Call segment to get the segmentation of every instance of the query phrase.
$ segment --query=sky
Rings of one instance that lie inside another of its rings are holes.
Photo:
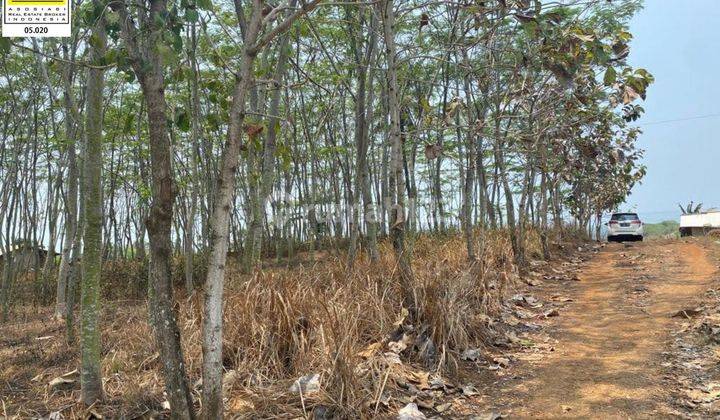
[[[639,139],[639,147],[645,149],[644,163],[648,170],[642,184],[635,187],[627,202],[619,209],[637,211],[646,222],[654,222],[679,218],[678,202],[685,204],[691,200],[704,203],[704,207],[720,207],[720,78],[720,0],[645,0],[645,7],[630,22],[630,31],[633,35],[629,65],[645,68],[654,75],[655,81],[649,88],[646,101],[639,103],[647,111],[637,123],[644,130]]]

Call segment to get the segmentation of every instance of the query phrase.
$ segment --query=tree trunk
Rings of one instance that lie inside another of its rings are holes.
[[[400,131],[400,107],[398,97],[398,86],[397,79],[394,12],[392,0],[384,0],[383,5],[382,18],[386,49],[388,98],[388,108],[390,116],[390,126],[389,139],[391,146],[390,182],[390,192],[394,195],[395,201],[391,209],[390,226],[390,233],[397,262],[399,269],[400,281],[403,293],[404,305],[413,317],[418,317],[416,312],[417,306],[413,286],[413,274],[408,251],[405,244],[405,234],[406,218],[404,204],[404,199],[406,187],[403,170],[403,152],[402,135]]]
[[[481,134],[475,132],[474,126],[473,109],[470,104],[466,104],[466,113],[467,123],[470,127],[467,130],[466,145],[467,146],[466,155],[467,168],[463,196],[463,202],[462,215],[464,227],[464,233],[468,258],[471,262],[476,259],[475,248],[474,226],[472,216],[473,198],[476,168],[476,138]],[[465,98],[471,98],[470,90],[469,74],[464,77]],[[467,63],[467,53],[463,52],[464,61]]]
[[[172,171],[172,152],[168,134],[163,63],[157,47],[160,43],[164,29],[161,25],[167,6],[165,0],[151,0],[148,20],[140,19],[141,28],[136,28],[124,2],[114,2],[110,5],[120,16],[122,36],[125,42],[133,69],[140,82],[147,109],[151,165],[151,191],[152,201],[146,227],[150,242],[150,263],[149,312],[163,366],[166,393],[174,418],[191,419],[195,417],[192,398],[186,377],[179,330],[173,309],[173,296],[170,259],[172,254],[171,233],[175,192]],[[145,32],[147,39],[141,52],[138,42],[139,32]]]
[[[172,157],[167,130],[166,109],[163,78],[161,74],[152,74],[143,78],[143,90],[147,104],[149,128],[151,162],[152,200],[149,216],[146,225],[150,242],[150,279],[151,283],[149,309],[164,370],[166,392],[174,415],[178,418],[194,418],[192,401],[185,371],[179,331],[173,309],[173,296],[170,259],[172,254],[171,232],[174,196],[173,182],[171,165]],[[161,68],[158,61],[155,68]]]
[[[227,141],[223,149],[220,172],[218,177],[212,216],[210,221],[211,241],[211,248],[205,285],[205,295],[203,325],[203,399],[205,418],[220,419],[223,415],[222,392],[222,318],[224,277],[230,227],[230,217],[235,188],[235,179],[241,147],[242,132],[246,109],[245,101],[252,77],[253,62],[259,51],[296,19],[316,7],[320,0],[306,3],[298,10],[265,34],[261,40],[259,36],[263,22],[263,4],[261,0],[253,0],[251,17],[244,30],[243,47],[240,66],[237,76],[231,106]],[[237,8],[238,19],[244,23],[245,17],[242,8]]]
[[[263,6],[259,0],[253,0],[251,17],[245,33],[241,63],[235,86],[230,113],[230,123],[227,141],[224,148],[221,164],[221,171],[217,181],[215,203],[210,221],[211,237],[211,252],[208,264],[208,271],[205,283],[205,297],[203,323],[203,416],[208,419],[221,419],[223,414],[222,392],[222,318],[224,277],[227,255],[230,215],[235,188],[235,176],[239,160],[242,136],[242,127],[245,116],[246,97],[252,76],[252,69],[256,52],[251,49],[256,41],[261,27]]]
[[[102,131],[103,109],[104,70],[100,68],[89,68],[87,84],[86,121],[87,141],[85,151],[84,167],[85,177],[85,195],[81,295],[81,394],[80,399],[87,406],[103,399],[103,389],[101,367],[101,350],[99,320],[100,310],[100,286],[102,262],[102,239],[103,217],[102,184],[102,149],[103,135]],[[92,36],[96,40],[91,49],[91,61],[99,64],[104,55],[106,38],[104,18],[98,18],[95,23]],[[94,0],[95,7],[99,7],[99,0]]]
[[[498,171],[499,180],[502,184],[503,191],[505,196],[505,201],[507,225],[510,237],[514,258],[517,259],[520,254],[518,246],[517,229],[515,217],[514,199],[512,190],[508,178],[505,162],[502,151],[502,139],[500,131],[499,109],[496,109],[496,113],[494,150],[495,164]]]
[[[362,166],[360,176],[363,205],[363,218],[366,224],[367,245],[370,258],[372,262],[377,262],[379,258],[377,239],[378,224],[377,209],[373,201],[371,189],[370,169],[366,149],[364,166]],[[375,71],[371,70],[368,76],[366,110],[364,135],[365,139],[365,147],[369,148],[370,144],[369,133],[371,124],[373,119],[374,93],[373,87],[375,78]],[[372,35],[371,40],[373,44],[373,52],[377,51],[377,37]],[[373,14],[373,22],[371,27],[374,34],[377,24],[375,15]],[[375,63],[375,56],[378,54],[373,54],[369,64]]]
[[[550,257],[550,253],[548,241],[548,186],[547,188],[548,183],[547,164],[546,153],[544,149],[541,149],[541,170],[540,193],[539,213],[540,215],[540,237],[543,255],[544,260],[548,260]]]
[[[284,77],[289,54],[289,33],[285,33],[278,44],[278,57],[274,75],[272,80],[273,86],[269,109],[270,118],[268,119],[262,157],[259,191],[253,198],[252,209],[252,218],[249,228],[248,236],[249,240],[246,250],[249,254],[248,268],[253,268],[259,263],[262,246],[262,236],[263,222],[265,215],[266,200],[270,194],[275,172],[275,159],[276,143],[280,119],[277,115],[279,111],[281,92],[281,84]],[[290,10],[295,7],[296,0],[291,0],[289,4]],[[289,10],[286,15],[290,14]]]
[[[376,49],[377,39],[375,34],[376,20],[373,15],[372,22],[368,28],[370,38],[363,55],[361,48],[360,34],[353,33],[355,45],[355,61],[357,76],[357,89],[355,97],[355,132],[356,158],[356,176],[354,188],[350,201],[350,243],[348,255],[348,265],[352,266],[356,256],[360,225],[364,221],[367,227],[368,249],[371,260],[375,262],[379,258],[377,248],[377,230],[370,188],[369,171],[367,158],[369,142],[369,126],[372,115],[373,96],[372,87],[373,76],[369,71],[368,67],[374,60]],[[360,22],[364,22],[364,18],[361,14],[365,11],[359,10]],[[363,206],[358,205],[362,201]]]
[[[65,90],[64,97],[65,130],[68,141],[66,185],[64,202],[65,206],[65,233],[58,276],[56,295],[55,317],[60,320],[66,316],[67,306],[67,293],[70,274],[74,272],[72,265],[73,246],[76,242],[78,211],[78,172],[76,156],[76,144],[79,132],[74,104],[71,87],[72,79],[72,64],[66,64],[63,73],[63,81]],[[64,45],[65,58],[68,58],[67,45]]]
[[[200,148],[202,124],[200,120],[201,114],[199,88],[199,73],[196,55],[197,45],[196,24],[192,23],[190,29],[190,41],[189,56],[192,76],[190,81],[191,99],[191,106],[192,140],[191,151],[193,158],[193,173],[190,197],[190,202],[187,208],[187,212],[185,222],[184,249],[185,269],[185,288],[188,295],[192,294],[194,290],[194,250],[193,245],[194,241],[195,219],[198,197],[198,191],[201,191],[201,186],[199,164],[200,155],[197,152]]]

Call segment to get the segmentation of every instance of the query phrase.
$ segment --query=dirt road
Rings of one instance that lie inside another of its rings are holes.
[[[664,362],[663,352],[667,350],[671,332],[681,320],[671,316],[698,301],[712,281],[715,269],[704,247],[695,242],[665,241],[633,244],[629,247],[619,244],[610,244],[589,261],[580,272],[580,281],[547,286],[542,294],[560,294],[572,300],[548,326],[553,350],[539,357],[519,357],[507,376],[512,379],[501,382],[493,393],[494,405],[512,418],[590,417],[595,418],[646,418],[671,417],[671,411],[665,404],[669,391],[663,380],[669,364]]]

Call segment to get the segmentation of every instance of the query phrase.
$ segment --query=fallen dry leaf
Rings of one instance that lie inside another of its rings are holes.
[[[231,399],[229,403],[229,407],[231,411],[236,413],[241,412],[245,412],[250,411],[255,409],[255,405],[252,401],[245,399],[241,397],[238,397]]]
[[[418,389],[424,390],[430,388],[429,379],[429,372],[420,372],[412,371],[408,376],[408,380],[409,380],[417,384]]]
[[[224,374],[222,384],[223,394],[227,395],[232,387],[238,379],[240,374],[235,370],[230,370]]]
[[[397,420],[413,420],[426,419],[426,417],[421,411],[420,412],[416,403],[409,403],[405,406],[399,410]]]
[[[320,389],[320,375],[316,373],[303,376],[297,379],[289,389],[290,392],[295,393],[301,393],[305,395],[318,392]]]
[[[76,381],[73,379],[67,378],[60,376],[62,377],[57,377],[51,380],[48,385],[51,389],[65,385],[74,383]]]
[[[556,309],[552,309],[550,310],[545,312],[544,315],[547,318],[551,317],[555,317],[559,316],[559,311]]]
[[[470,384],[466,384],[461,387],[462,392],[464,396],[471,396],[476,395],[479,393],[478,392],[474,385]]]
[[[382,348],[382,343],[378,342],[376,342],[369,345],[364,349],[356,354],[362,358],[368,359],[374,355],[376,353]]]
[[[493,357],[493,362],[499,366],[505,368],[509,367],[510,363],[510,361],[508,358],[502,357],[495,357],[494,359]]]
[[[481,354],[481,350],[479,349],[466,349],[468,350],[464,350],[461,354],[461,359],[463,360],[472,361],[476,361],[480,358]]]
[[[438,413],[442,413],[449,410],[451,408],[452,404],[453,403],[443,403],[445,404],[440,404],[435,406],[434,408]]]

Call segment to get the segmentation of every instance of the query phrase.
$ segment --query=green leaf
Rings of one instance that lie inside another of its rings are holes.
[[[9,38],[2,37],[1,39],[0,37],[0,53],[6,53],[10,52],[11,43]]]
[[[610,86],[616,82],[617,78],[617,74],[614,68],[610,67],[606,70],[603,81],[606,86]]]
[[[212,130],[216,130],[220,127],[221,123],[221,120],[217,113],[211,113],[206,116],[206,119],[208,123],[208,124]]]
[[[102,41],[100,38],[97,34],[92,34],[89,39],[89,43],[93,48],[97,49],[101,49],[103,46]]]
[[[182,131],[187,133],[190,129],[190,121],[188,113],[185,109],[176,110],[175,117],[175,125]]]
[[[626,42],[630,41],[633,37],[632,34],[626,31],[622,31],[618,34],[618,38],[623,41]]]
[[[432,110],[428,100],[424,97],[421,97],[420,100],[420,104],[425,114],[429,114]]]
[[[211,11],[213,8],[212,0],[197,0],[196,5],[199,9]]]
[[[125,119],[123,130],[123,134],[128,134],[132,131],[134,123],[135,114],[133,113],[128,113],[128,114]]]
[[[138,185],[138,190],[140,194],[141,198],[145,199],[143,200],[147,200],[151,197],[152,193],[151,190],[145,183]]]
[[[180,61],[178,55],[174,49],[169,46],[165,44],[158,44],[157,47],[158,52],[162,59],[165,65],[170,65],[175,64]]]
[[[118,51],[114,49],[109,49],[111,50],[108,50],[103,58],[104,63],[108,64],[116,62],[118,57]]]
[[[173,34],[172,43],[173,48],[177,54],[182,53],[183,42],[182,37],[178,34]]]
[[[521,26],[523,30],[529,38],[534,39],[536,38],[540,31],[540,28],[536,20],[529,20],[531,21],[523,22]]]
[[[124,79],[127,83],[132,83],[134,82],[136,77],[134,71],[133,71],[129,69],[126,71],[124,71],[125,76]]]
[[[184,80],[185,74],[182,67],[177,67],[172,71],[171,76],[173,82],[181,82]]]
[[[119,14],[116,12],[108,10],[106,14],[105,15],[106,21],[108,24],[113,25],[119,23]]]
[[[197,10],[190,8],[189,8],[185,10],[185,20],[188,22],[197,22],[199,18],[199,15]]]
[[[154,23],[157,27],[162,28],[166,26],[166,22],[164,18],[164,17],[159,14],[155,14],[153,18],[154,22]]]

